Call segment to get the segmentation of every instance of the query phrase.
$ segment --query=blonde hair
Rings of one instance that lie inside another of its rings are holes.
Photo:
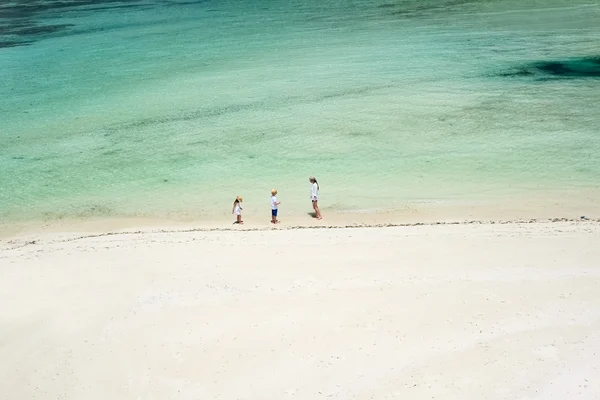
[[[278,193],[277,189],[272,189],[271,192],[272,195],[274,195]]]
[[[311,181],[312,181],[317,184],[317,187],[319,191],[320,189],[320,188],[316,178],[314,176],[310,176],[309,179]]]

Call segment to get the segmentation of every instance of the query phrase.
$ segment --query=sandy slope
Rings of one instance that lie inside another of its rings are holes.
[[[69,240],[66,235],[42,237],[34,244],[17,241],[2,241],[0,263],[0,394],[6,399],[286,399],[599,399],[600,391],[600,224],[593,221],[524,224],[427,226],[388,228],[314,229],[242,232],[186,232],[127,234]]]

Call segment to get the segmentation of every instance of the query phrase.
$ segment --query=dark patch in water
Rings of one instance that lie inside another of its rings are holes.
[[[354,137],[367,137],[373,135],[369,132],[365,131],[349,131],[348,133],[347,131],[347,136]]]
[[[502,73],[498,74],[498,76],[505,77],[520,77],[531,76],[536,75],[532,71],[522,68],[520,68],[516,70],[515,71]]]
[[[37,26],[15,27],[0,27],[0,34],[8,35],[27,36],[40,35],[54,33],[67,28],[68,28],[74,25],[70,24],[60,24],[58,25],[47,25]]]
[[[164,5],[169,6],[178,6],[195,5],[209,3],[210,0],[185,0],[183,1],[166,1],[165,0]],[[207,10],[210,11],[219,11],[217,10]]]
[[[100,204],[94,204],[89,206],[88,206],[83,209],[78,211],[75,215],[79,217],[99,216],[110,215],[113,211],[110,207]],[[50,217],[53,214],[48,213]]]
[[[357,88],[349,89],[328,93],[315,98],[316,101],[328,100],[329,99],[345,97],[352,96],[362,96],[377,92],[386,89],[393,87],[393,85],[380,85],[376,86],[362,87]]]
[[[126,4],[122,5],[112,5],[108,6],[92,7],[86,7],[80,10],[85,12],[94,11],[104,11],[108,10],[125,9],[129,9],[136,8],[134,9],[147,8],[151,8],[140,4]]]
[[[31,41],[13,41],[9,40],[1,41],[0,39],[0,48],[9,48],[13,47],[24,46],[28,45],[32,43]]]
[[[102,156],[110,156],[115,155],[121,152],[121,150],[119,149],[112,149],[110,150],[104,151],[102,154]]]
[[[546,73],[557,76],[578,77],[600,77],[600,57],[593,58],[587,58],[566,62],[557,62],[539,63],[537,66],[538,69]]]
[[[562,79],[585,78],[600,78],[600,57],[583,57],[585,58],[572,59],[559,61],[555,60],[551,61],[542,61],[530,63],[520,67],[514,70],[498,74],[498,76],[505,77],[536,77],[540,80]]]
[[[99,6],[117,3],[134,3],[140,0],[70,0],[56,1],[30,0],[13,3],[0,5],[0,18],[4,19],[17,18],[29,18],[43,12],[54,11],[60,11],[66,8],[75,8],[85,6]]]
[[[0,48],[5,48],[29,45],[42,37],[66,30],[74,25],[68,24],[62,24],[44,25],[37,20],[44,18],[44,14],[62,12],[63,10],[78,9],[85,11],[142,6],[137,4],[126,4],[139,2],[141,0],[69,0],[55,1],[33,0],[24,0],[10,3],[0,1]]]
[[[422,17],[438,11],[449,12],[454,11],[453,9],[462,7],[468,5],[474,4],[479,2],[479,0],[453,0],[432,2],[428,4],[418,0],[417,1],[409,2],[404,1],[395,3],[383,3],[377,6],[378,9],[383,10],[389,15],[393,16],[412,17]]]

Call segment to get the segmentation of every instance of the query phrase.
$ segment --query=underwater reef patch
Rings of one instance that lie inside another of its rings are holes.
[[[504,77],[531,77],[543,79],[558,79],[591,78],[600,78],[600,56],[596,57],[586,57],[562,60],[539,61],[526,64],[509,71],[497,75]]]

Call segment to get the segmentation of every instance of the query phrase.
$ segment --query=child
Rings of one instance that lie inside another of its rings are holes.
[[[241,202],[242,204],[243,200],[241,196],[237,196],[233,204],[232,214],[236,214],[236,222],[233,222],[239,224],[243,224],[243,222],[241,214],[242,208],[240,204]]]
[[[322,218],[320,210],[318,206],[318,197],[319,185],[316,178],[312,175],[309,179],[309,180],[311,184],[311,199],[313,208],[315,212],[315,217],[319,220],[323,219]]]
[[[271,223],[276,224],[280,222],[277,220],[278,210],[278,205],[281,203],[277,201],[277,200],[276,196],[278,192],[275,188],[271,192],[271,201],[272,219]]]

